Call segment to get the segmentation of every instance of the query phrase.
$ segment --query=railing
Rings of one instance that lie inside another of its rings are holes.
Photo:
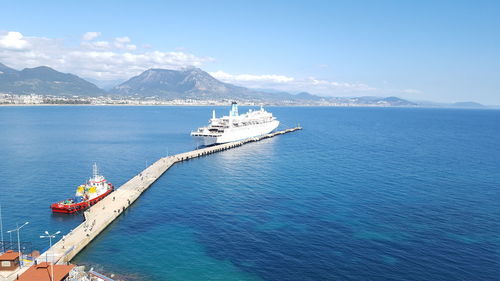
[[[13,242],[7,241],[0,241],[0,253],[3,253],[9,250],[12,250],[16,252],[18,251],[18,245],[17,241],[11,241]],[[32,243],[30,242],[25,242],[20,242],[21,250],[22,253],[31,253],[33,249],[32,247]]]

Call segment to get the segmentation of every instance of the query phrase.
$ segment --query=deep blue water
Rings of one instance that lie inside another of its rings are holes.
[[[300,122],[304,130],[175,165],[96,240],[75,259],[76,263],[89,263],[104,271],[129,275],[132,280],[500,280],[500,111],[483,110],[374,108],[269,108],[288,127]],[[30,241],[39,249],[45,248],[48,242],[37,238],[46,230],[67,232],[83,219],[79,216],[53,216],[49,208],[50,203],[67,197],[90,175],[92,162],[97,161],[107,179],[119,186],[159,157],[192,149],[197,145],[189,137],[190,130],[206,123],[211,114],[211,107],[0,107],[0,202],[3,208],[5,230],[25,221],[31,221],[21,232],[22,240]]]

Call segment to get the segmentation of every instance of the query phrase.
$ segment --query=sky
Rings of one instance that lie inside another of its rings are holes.
[[[425,100],[439,102],[474,101],[489,105],[500,105],[500,1],[409,1],[405,0],[393,1],[292,1],[216,1],[123,1],[1,1],[0,6],[0,62],[16,69],[46,65],[60,71],[73,73],[88,79],[114,83],[125,80],[150,68],[182,69],[188,67],[199,67],[222,81],[253,88],[282,90],[294,93],[304,91],[325,96],[395,96],[417,101]]]

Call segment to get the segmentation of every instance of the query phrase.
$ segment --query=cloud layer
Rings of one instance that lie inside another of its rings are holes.
[[[44,65],[52,67],[59,71],[74,73],[83,77],[101,80],[110,80],[127,79],[149,68],[162,68],[177,69],[189,66],[200,67],[202,64],[214,60],[208,57],[201,57],[181,51],[168,52],[146,49],[142,50],[132,43],[130,37],[117,37],[110,40],[99,40],[101,32],[88,32],[83,35],[81,41],[78,45],[67,44],[64,40],[39,37],[25,36],[19,32],[10,31],[8,32],[0,32],[0,61],[8,66],[19,69]]]
[[[292,77],[281,75],[270,74],[266,75],[240,74],[234,75],[220,70],[209,74],[222,81],[252,88],[275,89],[285,91],[297,92],[304,91],[316,94],[329,95],[341,95],[355,93],[361,93],[373,91],[377,89],[361,83],[350,83],[316,79],[313,76],[306,79],[299,79]]]
[[[197,56],[181,50],[166,52],[155,50],[145,44],[141,49],[127,36],[108,39],[103,39],[101,32],[88,32],[82,35],[80,41],[76,44],[70,44],[61,39],[27,36],[15,31],[0,32],[0,61],[8,66],[19,69],[44,65],[52,67],[59,71],[73,73],[83,77],[103,81],[125,80],[149,68],[157,68],[178,69],[186,67],[200,67],[214,60],[213,58]],[[362,83],[350,83],[318,79],[314,77],[300,78],[277,74],[231,74],[220,70],[209,73],[216,78],[225,82],[251,88],[272,89],[293,92],[307,91],[314,94],[327,95],[349,95],[372,94],[376,89]],[[417,91],[409,89],[408,92]]]

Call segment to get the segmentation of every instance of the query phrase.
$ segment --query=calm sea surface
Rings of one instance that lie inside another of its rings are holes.
[[[304,130],[175,165],[130,208],[78,256],[74,262],[88,264],[106,273],[118,273],[137,280],[500,280],[500,110],[411,109],[391,108],[269,108],[285,125],[292,126],[300,122]],[[26,220],[31,223],[21,230],[21,238],[40,250],[48,247],[48,241],[37,238],[46,230],[66,233],[83,220],[79,215],[52,215],[49,208],[51,203],[73,195],[75,188],[90,176],[92,162],[97,162],[108,180],[119,186],[160,157],[193,149],[196,145],[189,136],[190,130],[205,124],[211,115],[211,107],[0,107],[0,201],[2,205],[5,231]],[[229,108],[217,108],[220,114]]]

